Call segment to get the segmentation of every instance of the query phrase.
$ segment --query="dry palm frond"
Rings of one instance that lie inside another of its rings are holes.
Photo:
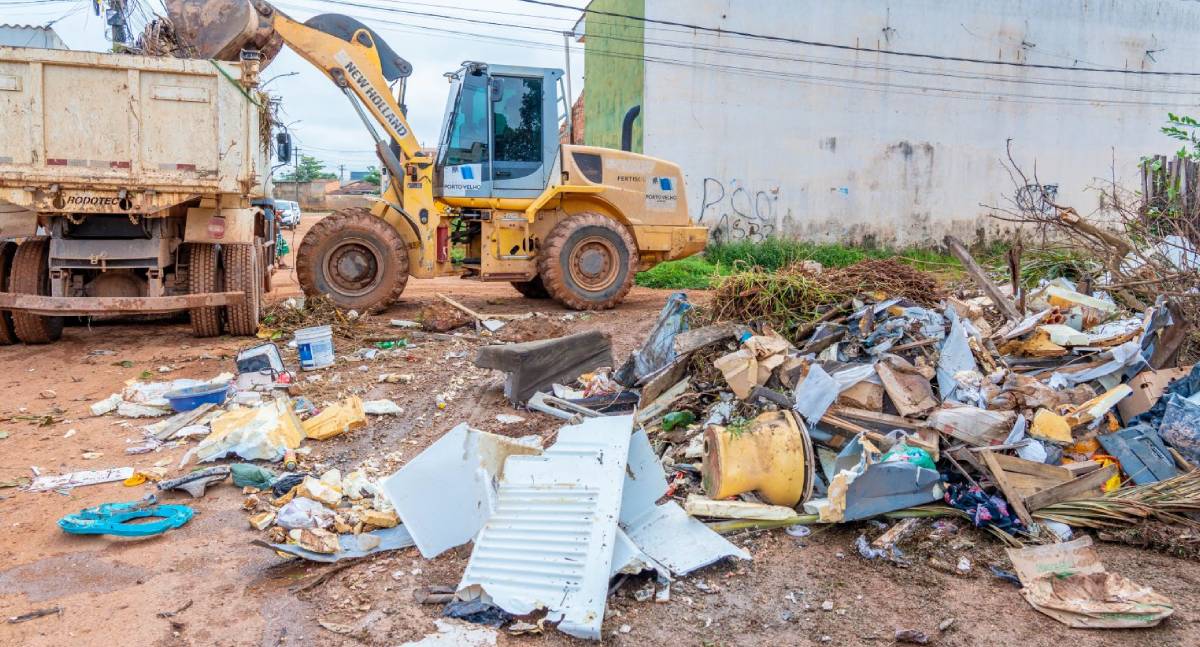
[[[303,306],[297,307],[289,300],[277,301],[266,308],[261,317],[262,326],[291,336],[298,329],[316,326],[330,325],[335,336],[351,340],[357,340],[362,332],[359,320],[350,318],[347,313],[337,308],[329,298],[323,295],[304,298]]]
[[[1033,516],[1038,519],[1061,522],[1071,526],[1098,529],[1118,529],[1139,524],[1151,520],[1200,529],[1200,524],[1184,515],[1200,511],[1200,470],[1193,470],[1163,481],[1129,488],[1122,488],[1099,497],[1058,503],[1036,511]]]

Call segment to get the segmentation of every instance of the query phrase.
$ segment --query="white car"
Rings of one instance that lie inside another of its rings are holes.
[[[281,224],[288,229],[294,229],[299,225],[301,218],[301,210],[297,202],[293,201],[281,200],[276,199],[275,204],[280,217]]]

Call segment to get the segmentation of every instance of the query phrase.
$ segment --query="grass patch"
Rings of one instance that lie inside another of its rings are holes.
[[[725,273],[716,265],[710,262],[705,255],[697,255],[680,260],[664,262],[644,272],[637,274],[635,281],[638,286],[659,289],[710,289],[717,278]]]
[[[801,261],[810,260],[818,262],[824,267],[833,269],[846,267],[862,261],[894,258],[912,267],[941,275],[962,275],[961,265],[951,255],[923,249],[912,249],[899,252],[891,250],[856,247],[834,244],[823,244],[775,238],[769,238],[760,242],[711,243],[703,254],[676,261],[668,261],[636,276],[636,283],[640,286],[659,289],[713,289],[719,278],[737,271],[759,268],[766,272],[775,272]],[[1002,251],[995,255],[1002,259]]]
[[[810,260],[815,261],[828,268],[845,267],[864,260],[895,258],[915,266],[943,266],[960,270],[960,264],[951,255],[926,249],[912,249],[900,251],[885,249],[857,247],[835,244],[825,244],[774,238],[770,238],[760,242],[743,241],[728,243],[711,243],[704,254],[711,261],[724,267],[758,267],[768,271],[778,270],[800,261]]]

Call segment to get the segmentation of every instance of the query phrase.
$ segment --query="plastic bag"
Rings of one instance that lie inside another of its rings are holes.
[[[686,294],[678,291],[670,296],[660,313],[655,324],[643,345],[634,351],[629,361],[621,366],[614,378],[619,383],[626,386],[632,386],[643,378],[656,372],[670,364],[676,357],[674,342],[676,336],[687,328],[685,314],[691,307]]]
[[[272,470],[252,464],[244,463],[230,465],[230,470],[232,474],[233,484],[238,487],[253,487],[263,490],[270,488],[277,476]]]
[[[880,463],[899,462],[911,463],[923,468],[936,471],[936,466],[930,455],[926,450],[916,447],[910,446],[904,443],[901,443],[896,445],[889,451],[881,457]]]
[[[296,497],[279,509],[276,519],[276,524],[286,529],[309,528],[327,528],[333,525],[335,514],[332,510],[314,500],[302,497]]]
[[[1168,395],[1169,400],[1159,428],[1160,437],[1164,442],[1177,450],[1190,462],[1195,463],[1200,462],[1200,406],[1177,394]]]

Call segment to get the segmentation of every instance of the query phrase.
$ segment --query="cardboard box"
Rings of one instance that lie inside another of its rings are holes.
[[[1119,402],[1117,408],[1123,420],[1127,425],[1130,419],[1149,410],[1158,399],[1162,396],[1170,382],[1184,377],[1190,373],[1192,366],[1178,368],[1142,371],[1127,383],[1133,390],[1132,394]]]

